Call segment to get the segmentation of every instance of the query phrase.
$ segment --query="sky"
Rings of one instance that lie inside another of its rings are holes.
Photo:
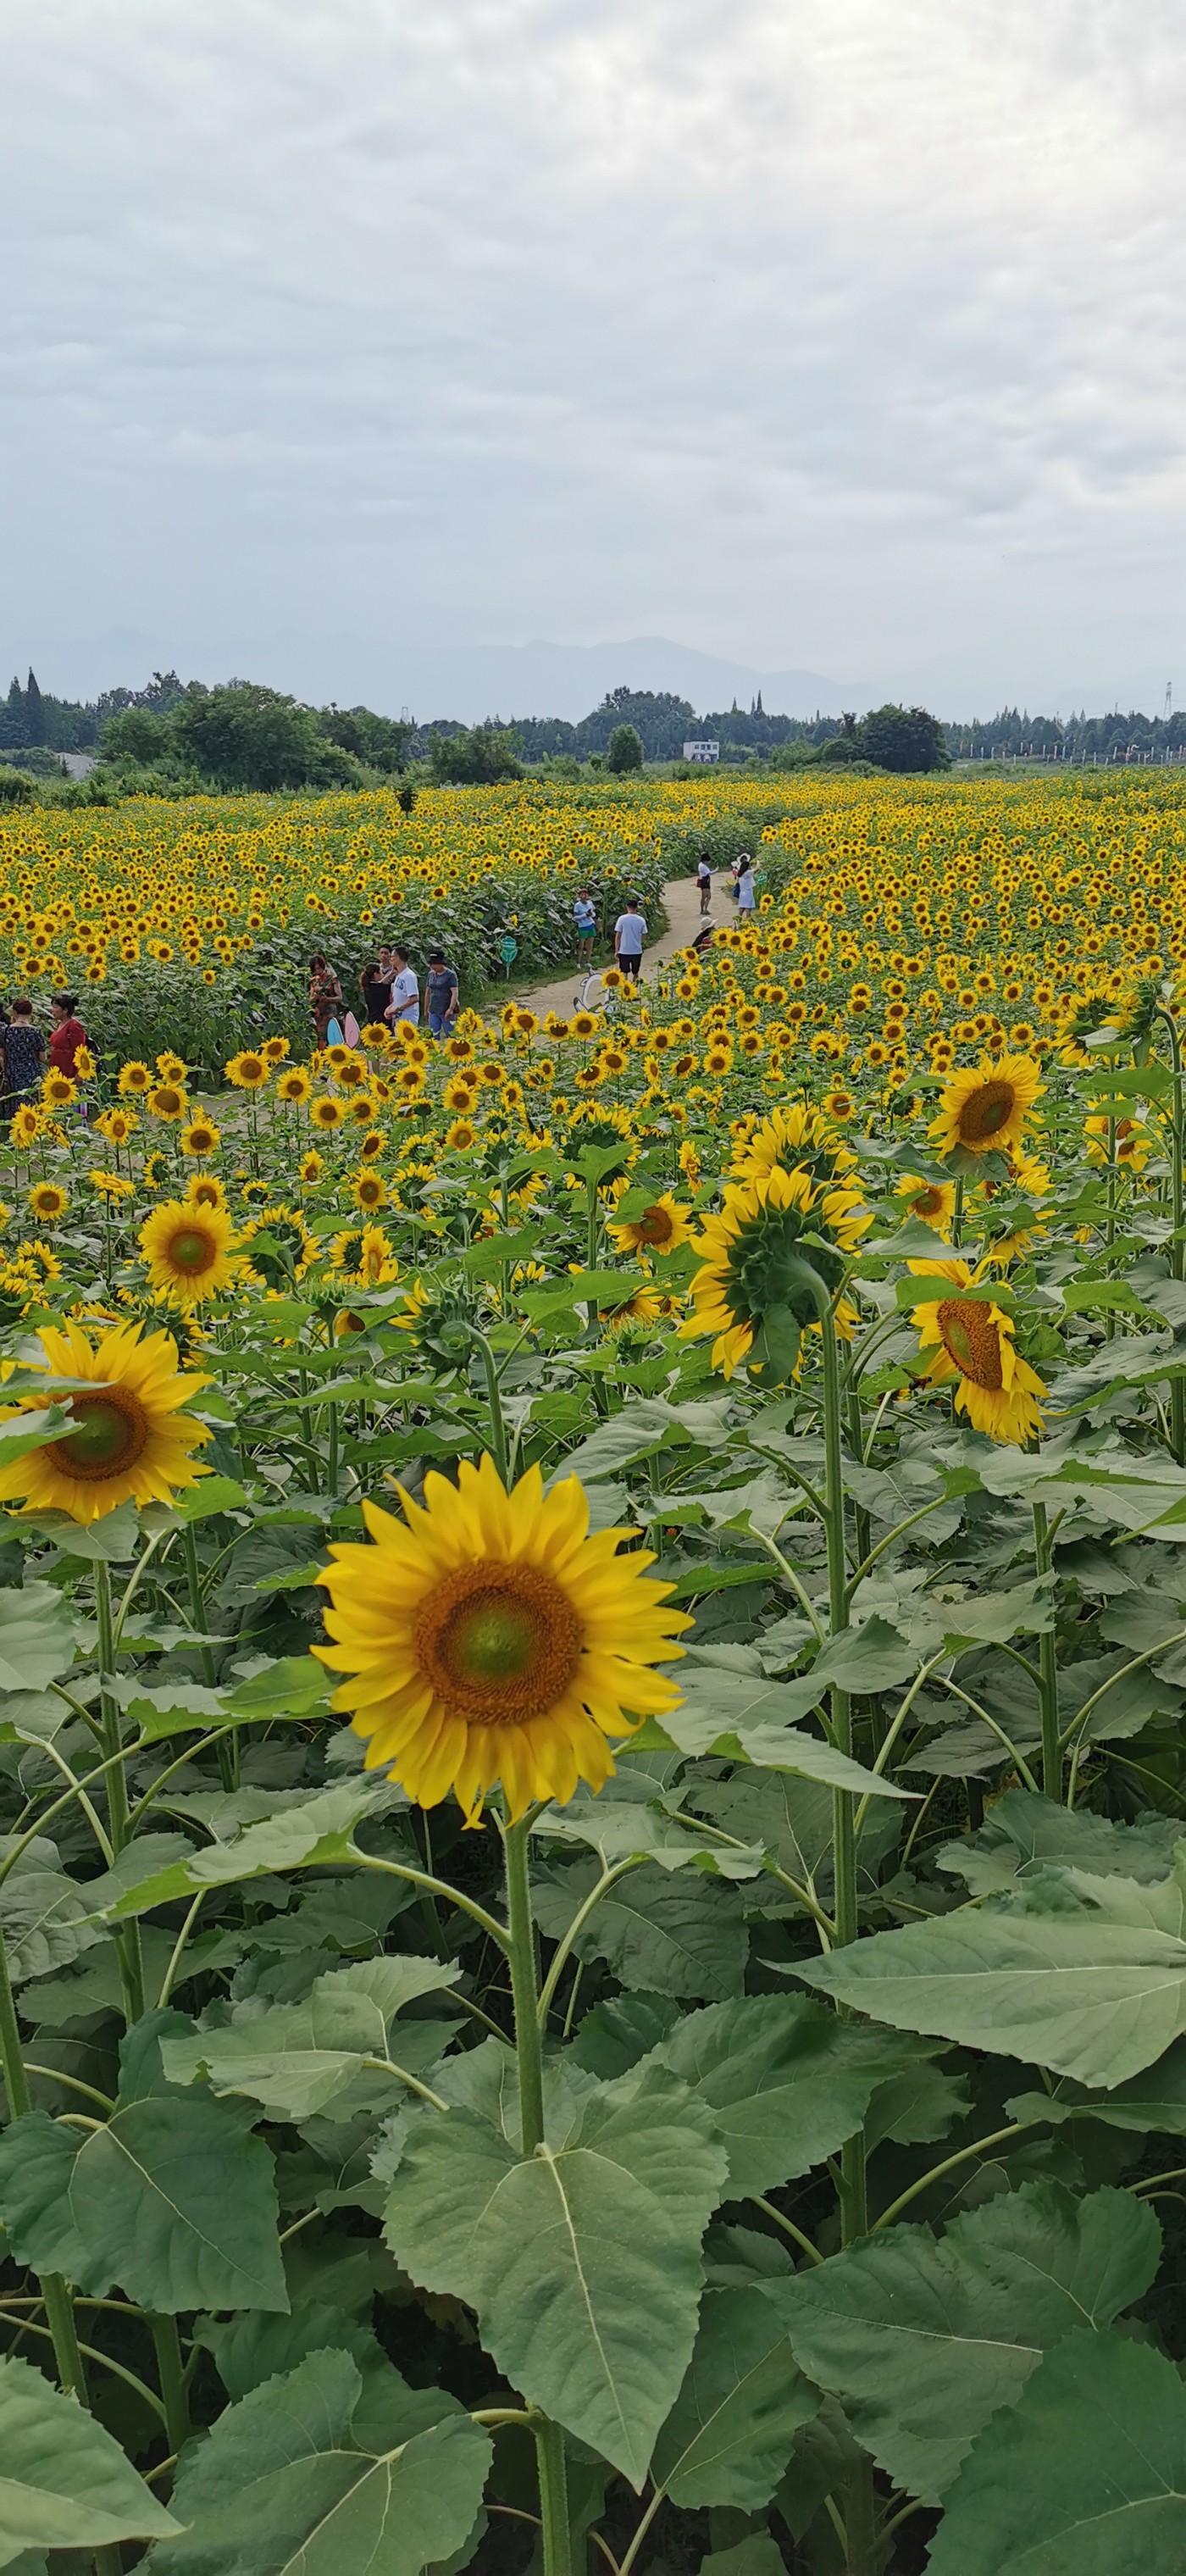
[[[0,0],[5,145],[0,176],[0,661],[62,692],[143,681],[153,664],[212,680],[239,671],[309,695],[430,713],[580,713],[594,675],[677,685],[705,705],[731,670],[789,710],[920,696],[946,717],[1037,707],[1185,704],[1186,302],[1182,288],[1184,54],[1178,0],[672,0],[36,0]]]

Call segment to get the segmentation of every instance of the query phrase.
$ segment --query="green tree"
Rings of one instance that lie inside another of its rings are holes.
[[[108,719],[103,729],[100,748],[103,758],[132,761],[141,766],[159,765],[176,751],[176,743],[170,719],[140,709],[129,708]]]
[[[407,747],[415,730],[409,722],[379,715],[361,705],[345,710],[332,706],[322,711],[317,722],[327,739],[369,766],[391,773],[401,771],[406,767]]]
[[[434,783],[473,784],[490,784],[523,777],[519,738],[513,730],[482,726],[448,736],[434,732],[430,738],[429,753]]]
[[[908,709],[889,702],[866,715],[857,731],[854,747],[858,753],[885,770],[900,773],[922,773],[950,767],[942,726],[932,714],[917,706]]]
[[[212,689],[192,686],[172,715],[171,724],[178,751],[206,777],[221,787],[266,790],[350,782],[358,777],[357,763],[348,751],[326,739],[313,710],[260,684],[235,681]]]
[[[623,723],[614,727],[609,740],[606,757],[606,765],[610,771],[618,774],[641,769],[643,761],[643,742],[637,729],[633,724]]]
[[[46,716],[41,693],[33,671],[29,669],[25,694],[25,739],[31,747],[45,745],[47,738]]]

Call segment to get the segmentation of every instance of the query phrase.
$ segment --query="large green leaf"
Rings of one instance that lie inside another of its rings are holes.
[[[566,2131],[564,2144],[524,2159],[489,2121],[466,2109],[416,2120],[390,2190],[384,2228],[395,2257],[420,2286],[457,2296],[477,2310],[482,2338],[497,2367],[528,2401],[542,2407],[641,2487],[661,2424],[675,2400],[692,2351],[701,2283],[700,2239],[726,2175],[726,2158],[699,2103],[665,2070],[655,2068],[598,2089]]]
[[[177,2532],[179,2525],[152,2494],[109,2433],[84,2409],[50,2385],[40,2372],[19,2358],[0,2360],[0,2566],[10,2565],[24,2550],[67,2549],[90,2551],[110,2547],[125,2539],[158,2540]]]
[[[674,2407],[662,2429],[651,2465],[652,2479],[681,2507],[729,2506],[752,2513],[768,2503],[787,2463],[796,2431],[817,2413],[822,2399],[798,2369],[780,2323],[757,2287],[714,2292],[706,2296],[691,2362]]]
[[[1121,2190],[1103,2190],[1082,2201],[1050,2182],[1028,2184],[956,2219],[938,2241],[922,2227],[894,2227],[821,2264],[766,2283],[761,2294],[772,2304],[803,2370],[843,2401],[854,2431],[891,2478],[928,2502],[942,2497],[977,2434],[998,2407],[1014,2405],[1042,2353],[1083,2322],[1104,2328],[1148,2287],[1157,2267],[1161,2233],[1153,2214]]]
[[[75,1628],[68,1601],[55,1586],[33,1580],[22,1587],[0,1590],[0,1691],[42,1690],[69,1667],[73,1659]]]
[[[55,1845],[39,1836],[10,1870],[0,1886],[0,1927],[4,1937],[10,1982],[15,1986],[67,1965],[104,1937],[93,1921],[91,1895],[61,1869]]]
[[[1177,2041],[1155,2065],[1110,2090],[1093,2093],[1067,2080],[1050,2090],[1021,2094],[1006,2104],[1008,2116],[1035,2125],[1045,2122],[1055,2125],[1089,2119],[1126,2131],[1186,2136],[1186,2039]]]
[[[1179,2576],[1186,2563],[1186,2389],[1173,2363],[1151,2348],[1116,2336],[1073,2332],[1043,2358],[1027,2385],[1024,2406],[997,2417],[983,2431],[953,2488],[928,2561],[928,2576]]]
[[[874,1936],[823,1958],[798,1961],[794,1974],[876,2019],[1045,2066],[1095,2087],[1116,2084],[1154,2062],[1186,2028],[1186,1944],[1164,1932],[1094,1918],[980,1912],[943,1917]]]
[[[397,2394],[376,2449],[374,2423],[358,2421],[363,2379],[349,2353],[322,2348],[286,2376],[268,2380],[226,2411],[180,2466],[172,2501],[186,2527],[181,2537],[156,2550],[151,2563],[156,2576],[305,2576],[414,2576],[460,2549],[473,2530],[491,2457],[490,2438],[466,2416],[455,2414],[422,2431],[415,2401],[403,2421]]]
[[[355,1825],[393,1800],[389,1784],[359,1780],[314,1792],[298,1806],[248,1828],[231,1841],[195,1851],[191,1860],[154,1872],[131,1886],[107,1909],[113,1919],[125,1919],[197,1893],[306,1866],[325,1865],[349,1859],[349,1839]]]
[[[711,2112],[728,2151],[730,2188],[739,2197],[764,2192],[808,2170],[838,2149],[859,2128],[875,2089],[910,2063],[913,2054],[902,2041],[852,2027],[809,1999],[758,1996],[709,2007],[684,2017],[653,2054],[696,2092]]]
[[[324,1973],[303,2001],[262,2010],[250,2004],[238,2007],[230,2024],[162,2041],[162,2060],[169,2079],[185,2086],[204,2072],[216,2094],[242,2094],[259,2101],[269,2119],[305,2121],[333,2101],[366,2068],[390,2059],[401,2064],[399,2044],[389,2042],[389,2026],[403,2003],[425,1993],[450,1987],[461,1971],[429,1960],[384,1958]],[[427,2028],[434,2057],[448,2044],[449,2026],[416,2024],[409,2027],[416,2071],[424,2056],[419,2042]]]
[[[625,1986],[691,2000],[722,2000],[741,1991],[748,1945],[740,1901],[733,1888],[695,1870],[673,1874],[652,1860],[615,1883],[593,1911],[574,1944],[581,1960],[602,1959]],[[599,1864],[581,1862],[537,1887],[536,1914],[542,1930],[555,1939],[565,1933],[601,1873]]]
[[[38,2113],[13,2123],[0,2141],[0,2206],[20,2259],[38,2270],[65,2268],[90,2295],[116,2284],[149,2310],[171,2313],[200,2307],[286,2310],[288,2298],[277,2237],[278,2210],[271,2153],[263,2140],[248,2133],[236,2111],[204,2092],[182,2093],[164,2083],[158,2054],[161,2029],[184,2027],[179,2015],[152,2015],[129,2032],[122,2051],[122,2090],[110,2122],[83,2135]]]
[[[982,1828],[968,1839],[943,1846],[936,1856],[939,1866],[962,1877],[975,1895],[1005,1890],[1043,1866],[1063,1863],[1100,1876],[1120,1875],[1150,1882],[1167,1876],[1182,1828],[1180,1818],[1147,1816],[1140,1825],[1123,1825],[1083,1809],[1074,1809],[1018,1787],[1008,1790],[993,1807]]]

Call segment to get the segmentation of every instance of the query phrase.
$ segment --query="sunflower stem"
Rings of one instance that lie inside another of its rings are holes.
[[[84,2404],[88,2403],[84,2367],[78,2344],[71,2293],[63,2276],[55,2272],[36,2274],[54,2350],[59,2379],[64,2392]],[[0,2052],[9,2119],[13,2122],[30,2114],[34,2108],[17,2020],[4,1937],[0,1929]]]
[[[1062,1795],[1062,1749],[1058,1707],[1056,1638],[1052,1627],[1039,1637],[1039,1702],[1040,1706],[1042,1790],[1045,1796],[1057,1804]],[[1039,1577],[1051,1572],[1052,1547],[1045,1505],[1036,1501],[1033,1505],[1034,1549],[1036,1570]]]
[[[183,1548],[190,1617],[196,1630],[203,1631],[206,1623],[206,1607],[203,1593],[195,1527],[187,1522],[184,1529]],[[239,1753],[237,1732],[229,1732],[226,1738],[220,1738],[217,1747],[218,1766],[223,1789],[231,1793],[239,1787]],[[203,1645],[197,1650],[204,1686],[214,1688],[216,1678],[213,1657],[209,1648]]]
[[[121,1714],[118,1701],[110,1686],[114,1676],[116,1653],[110,1565],[104,1556],[95,1560],[94,1578],[100,1676],[100,1734],[105,1761],[110,1764],[106,1777],[109,1835],[116,1860],[130,1839]],[[130,2027],[144,2012],[143,1968],[139,1924],[131,1923],[116,1934],[126,2020]]]
[[[481,1353],[485,1375],[490,1419],[490,1446],[495,1465],[504,1487],[509,1485],[506,1426],[502,1407],[497,1367],[493,1353],[485,1336],[475,1329],[473,1337]]]
[[[532,2156],[544,2140],[543,2069],[536,1959],[528,1864],[528,1824],[524,1819],[504,1827],[504,1853],[510,1964],[522,2133],[523,2156]],[[532,2418],[539,2477],[544,2576],[570,2576],[572,2566],[563,2429],[541,2415]]]

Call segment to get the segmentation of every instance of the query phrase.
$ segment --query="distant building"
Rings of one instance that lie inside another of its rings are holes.
[[[689,762],[713,763],[719,761],[720,749],[719,741],[714,740],[685,741],[683,748],[683,758]]]

